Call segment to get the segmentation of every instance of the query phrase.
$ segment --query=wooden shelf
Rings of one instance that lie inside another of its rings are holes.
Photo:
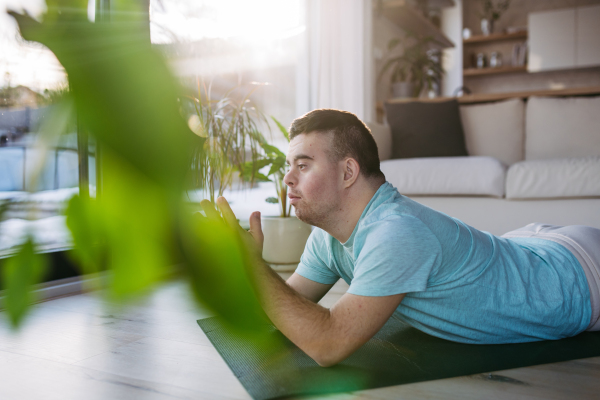
[[[474,36],[468,39],[464,39],[463,42],[464,45],[475,44],[481,44],[490,42],[503,41],[519,40],[523,40],[528,38],[528,31],[520,31],[513,33],[501,33],[491,34],[486,36],[482,35]]]
[[[485,93],[466,95],[459,97],[439,97],[430,99],[428,98],[406,98],[388,99],[387,103],[421,102],[441,102],[454,99],[458,100],[459,104],[469,104],[482,103],[505,100],[515,98],[527,98],[533,96],[556,97],[579,96],[585,96],[600,95],[600,85],[593,87],[582,87],[562,89],[556,89],[516,92],[498,93]],[[383,109],[383,104],[377,104],[377,107]]]
[[[404,30],[413,32],[420,35],[433,37],[437,43],[436,47],[445,48],[451,48],[455,45],[432,23],[411,6],[407,4],[406,0],[393,0],[382,3],[381,11],[383,15],[395,24]]]
[[[469,68],[463,70],[463,77],[472,76],[477,76],[498,74],[511,73],[523,72],[527,72],[527,66],[503,66],[494,68],[490,67],[482,68]]]

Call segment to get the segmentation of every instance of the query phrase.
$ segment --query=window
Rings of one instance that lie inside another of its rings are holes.
[[[235,0],[206,0],[200,1],[152,0],[150,9],[151,41],[167,58],[171,67],[191,96],[198,97],[198,85],[204,93],[204,85],[209,86],[212,100],[227,96],[240,98],[252,91],[251,100],[267,117],[273,116],[286,127],[306,108],[302,101],[303,80],[301,61],[303,57],[306,29],[304,0],[259,0],[255,1]],[[275,196],[275,187],[273,183],[263,183],[253,190],[240,193],[230,191],[226,195],[238,217],[243,221],[255,210],[278,215],[278,205],[265,203],[265,198]],[[275,145],[284,151],[287,150],[287,142],[272,122],[270,127],[263,126],[265,135]]]
[[[70,245],[70,237],[65,225],[65,218],[62,214],[69,198],[78,192],[79,181],[76,126],[73,122],[60,129],[64,134],[50,141],[46,140],[47,146],[42,148],[38,140],[41,135],[48,139],[49,122],[58,111],[58,103],[68,90],[66,73],[51,51],[41,45],[23,40],[14,19],[6,13],[4,9],[25,10],[34,17],[38,17],[46,10],[44,0],[2,0],[0,5],[0,75],[2,82],[0,101],[0,203],[9,204],[2,218],[0,229],[0,258],[9,254],[23,241],[28,229],[33,228],[39,250],[44,252],[60,250]]]

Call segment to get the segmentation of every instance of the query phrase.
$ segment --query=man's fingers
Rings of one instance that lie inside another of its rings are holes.
[[[227,201],[224,197],[219,197],[216,202],[226,222],[233,228],[237,227],[241,229],[235,215],[231,209]]]
[[[253,234],[254,233],[262,235],[262,231],[261,216],[260,212],[256,211],[251,214],[249,221],[250,226],[250,230]]]
[[[192,214],[192,219],[195,221],[203,221],[207,219],[204,215],[200,214],[202,213],[198,211]]]
[[[201,206],[206,215],[209,219],[220,219],[220,215],[209,200],[203,199],[200,203]]]

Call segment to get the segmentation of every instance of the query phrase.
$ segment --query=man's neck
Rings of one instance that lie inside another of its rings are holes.
[[[342,243],[345,243],[351,236],[363,212],[379,188],[384,183],[378,184],[374,184],[368,181],[364,181],[357,185],[353,185],[344,196],[338,210],[330,215],[325,224],[321,228]]]

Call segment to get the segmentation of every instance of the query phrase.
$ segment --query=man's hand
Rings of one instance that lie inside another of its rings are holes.
[[[221,212],[223,219],[228,226],[238,232],[251,256],[255,260],[262,260],[262,253],[264,238],[261,225],[261,217],[260,212],[256,211],[251,214],[250,219],[250,230],[246,231],[240,226],[236,217],[227,201],[224,197],[219,197],[216,201],[217,206]],[[200,204],[208,219],[221,220],[221,217],[213,205],[209,200],[202,200]]]

